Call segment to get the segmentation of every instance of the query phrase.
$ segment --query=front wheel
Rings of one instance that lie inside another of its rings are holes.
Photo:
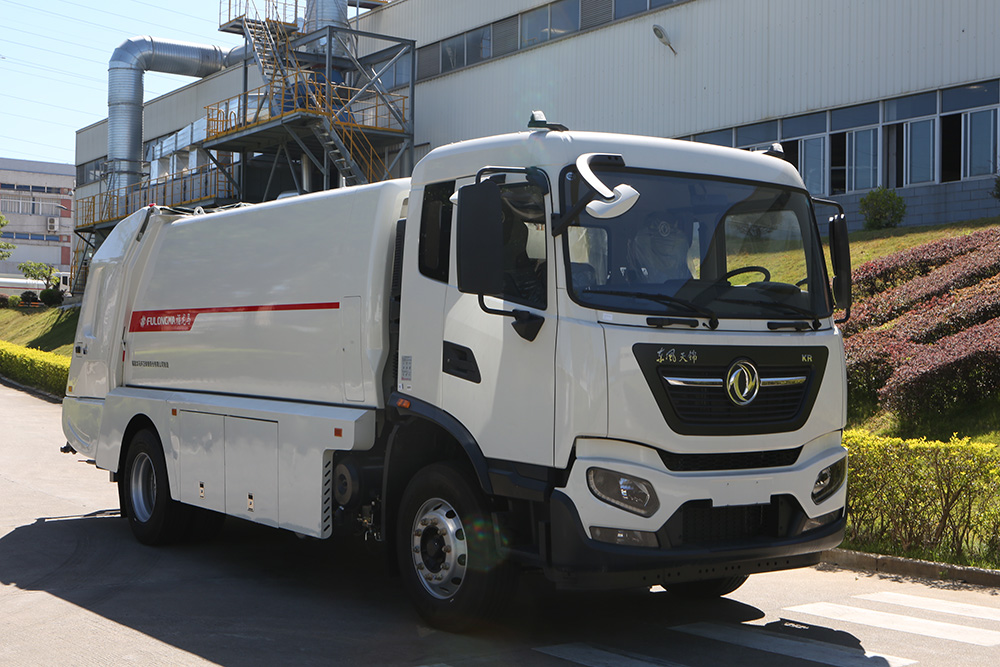
[[[419,613],[431,625],[447,631],[463,631],[477,621],[497,614],[511,595],[515,577],[513,565],[503,562],[499,553],[491,514],[482,493],[455,464],[439,463],[424,468],[413,477],[402,497],[397,525],[397,557],[404,584]]]
[[[151,429],[142,429],[134,435],[129,445],[123,472],[118,481],[123,514],[127,516],[131,530],[138,541],[148,545],[166,544],[177,539],[187,526],[190,516],[190,509],[170,498],[165,460],[159,437]]]
[[[747,579],[747,574],[728,577],[663,585],[671,595],[688,599],[709,599],[724,596],[737,590]]]

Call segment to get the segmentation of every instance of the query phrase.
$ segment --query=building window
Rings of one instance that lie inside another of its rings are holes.
[[[875,127],[847,132],[847,190],[852,191],[870,189],[877,186],[877,131]]]
[[[549,10],[548,6],[544,6],[521,14],[521,19],[520,44],[521,48],[526,48],[543,42],[548,39],[548,28]]]
[[[942,90],[942,112],[946,113],[978,107],[1000,104],[1000,81],[995,80],[954,88]]]
[[[722,130],[694,135],[694,141],[698,142],[731,147],[733,146],[733,133],[731,129]]]
[[[443,40],[441,43],[441,72],[445,73],[465,66],[465,34]]]
[[[653,9],[669,5],[679,1],[680,0],[650,0],[650,8]]]
[[[905,185],[933,182],[935,178],[934,171],[935,162],[934,139],[934,118],[909,122],[904,125],[904,135],[906,151],[904,181]]]
[[[580,30],[580,4],[579,0],[560,0],[550,5],[551,13],[551,18],[550,37],[554,39]]]
[[[991,175],[996,173],[997,135],[997,110],[993,109],[964,113],[963,122],[963,149],[965,157],[963,164],[963,177],[970,177]]]
[[[616,19],[630,16],[647,10],[647,0],[615,0],[614,15]]]
[[[737,147],[751,147],[763,145],[769,145],[777,140],[778,136],[778,125],[777,121],[767,121],[760,123],[736,128],[736,143]]]
[[[490,58],[492,53],[491,48],[491,26],[483,26],[485,27],[470,31],[465,34],[465,41],[466,61],[469,66],[483,61]]]

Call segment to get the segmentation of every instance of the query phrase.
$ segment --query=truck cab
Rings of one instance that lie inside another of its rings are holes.
[[[461,436],[481,452],[492,492],[505,498],[498,518],[507,534],[502,539],[514,556],[544,568],[549,578],[564,586],[597,588],[686,582],[686,591],[724,591],[740,584],[748,573],[816,563],[820,552],[840,543],[845,525],[846,450],[840,445],[846,412],[843,347],[834,318],[834,298],[812,201],[794,167],[777,157],[680,141],[545,129],[455,144],[432,152],[414,171],[403,261],[398,378],[394,400],[426,419],[463,426]],[[848,300],[849,254],[841,242],[833,258],[841,307]],[[544,511],[525,509],[538,502]]]

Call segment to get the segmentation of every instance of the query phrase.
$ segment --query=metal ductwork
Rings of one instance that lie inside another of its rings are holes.
[[[122,43],[114,52],[109,62],[108,89],[108,187],[111,191],[137,183],[141,179],[142,145],[143,77],[145,71],[153,71],[197,77],[204,77],[242,61],[245,46],[226,51],[219,47],[202,45],[166,39],[157,39],[147,36],[136,36]]]
[[[307,3],[303,32],[307,34],[331,26],[338,29],[348,29],[348,0],[311,0]],[[314,52],[320,52],[325,50],[325,40],[320,40],[307,48]],[[333,55],[343,55],[344,47],[339,40],[335,40],[332,49]]]

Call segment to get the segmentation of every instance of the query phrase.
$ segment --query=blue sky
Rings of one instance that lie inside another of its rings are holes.
[[[0,157],[75,164],[75,130],[107,117],[107,64],[115,48],[132,36],[141,35],[229,47],[243,44],[242,37],[219,32],[220,0],[0,0]],[[150,99],[191,82],[192,78],[149,72],[145,76],[145,99]]]

